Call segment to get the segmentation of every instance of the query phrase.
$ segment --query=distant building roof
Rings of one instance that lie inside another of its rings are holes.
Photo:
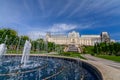
[[[66,38],[68,36],[65,35],[60,34],[56,35],[51,35],[52,38]]]
[[[82,38],[99,38],[101,36],[99,35],[81,35]]]

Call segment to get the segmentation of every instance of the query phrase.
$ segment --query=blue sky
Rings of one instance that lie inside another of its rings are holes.
[[[27,35],[34,39],[39,37],[39,35],[45,35],[46,32],[62,33],[66,33],[73,30],[80,32],[80,34],[99,34],[103,31],[108,31],[112,39],[120,40],[120,0],[0,0],[0,28],[6,27],[14,29],[18,31],[19,33],[19,35]]]

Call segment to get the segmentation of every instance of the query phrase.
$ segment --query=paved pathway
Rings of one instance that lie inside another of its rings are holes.
[[[86,58],[90,61],[94,61],[100,63],[101,63],[114,68],[120,70],[120,63],[118,62],[116,62],[108,60],[95,57],[88,54],[83,54],[85,55],[81,55]]]

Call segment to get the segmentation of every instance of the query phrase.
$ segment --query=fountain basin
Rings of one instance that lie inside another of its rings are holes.
[[[14,66],[16,69],[16,65],[17,67],[17,72],[11,72],[9,70],[6,66],[6,73],[0,73],[0,79],[4,80],[8,79],[8,80],[12,79],[16,80],[20,79],[25,80],[102,80],[102,77],[100,72],[93,66],[87,63],[76,59],[66,58],[59,57],[45,56],[37,56],[39,55],[35,56],[35,55],[30,56],[30,63],[31,63],[33,64],[28,64],[28,66],[24,67],[18,67],[20,60],[21,56],[19,55],[15,55],[9,56],[11,55],[6,55],[5,58],[9,63],[9,61],[11,62],[17,59],[18,60],[17,63],[13,64],[13,68]],[[35,66],[30,66],[34,64]],[[12,61],[10,60],[13,59]],[[7,72],[8,71],[9,71],[9,73]],[[35,64],[34,63],[35,61]],[[8,66],[9,68],[9,65]]]

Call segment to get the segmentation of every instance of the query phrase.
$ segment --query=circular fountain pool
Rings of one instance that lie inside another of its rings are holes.
[[[84,63],[81,61],[73,59],[59,58],[51,57],[43,56],[45,57],[37,56],[32,56],[29,58],[29,62],[27,62],[27,65],[23,66],[24,65],[20,64],[21,56],[5,56],[3,59],[3,61],[1,61],[0,66],[0,80],[100,80],[102,79],[100,75],[98,74],[100,73],[96,73],[96,70],[88,65],[87,63]]]

